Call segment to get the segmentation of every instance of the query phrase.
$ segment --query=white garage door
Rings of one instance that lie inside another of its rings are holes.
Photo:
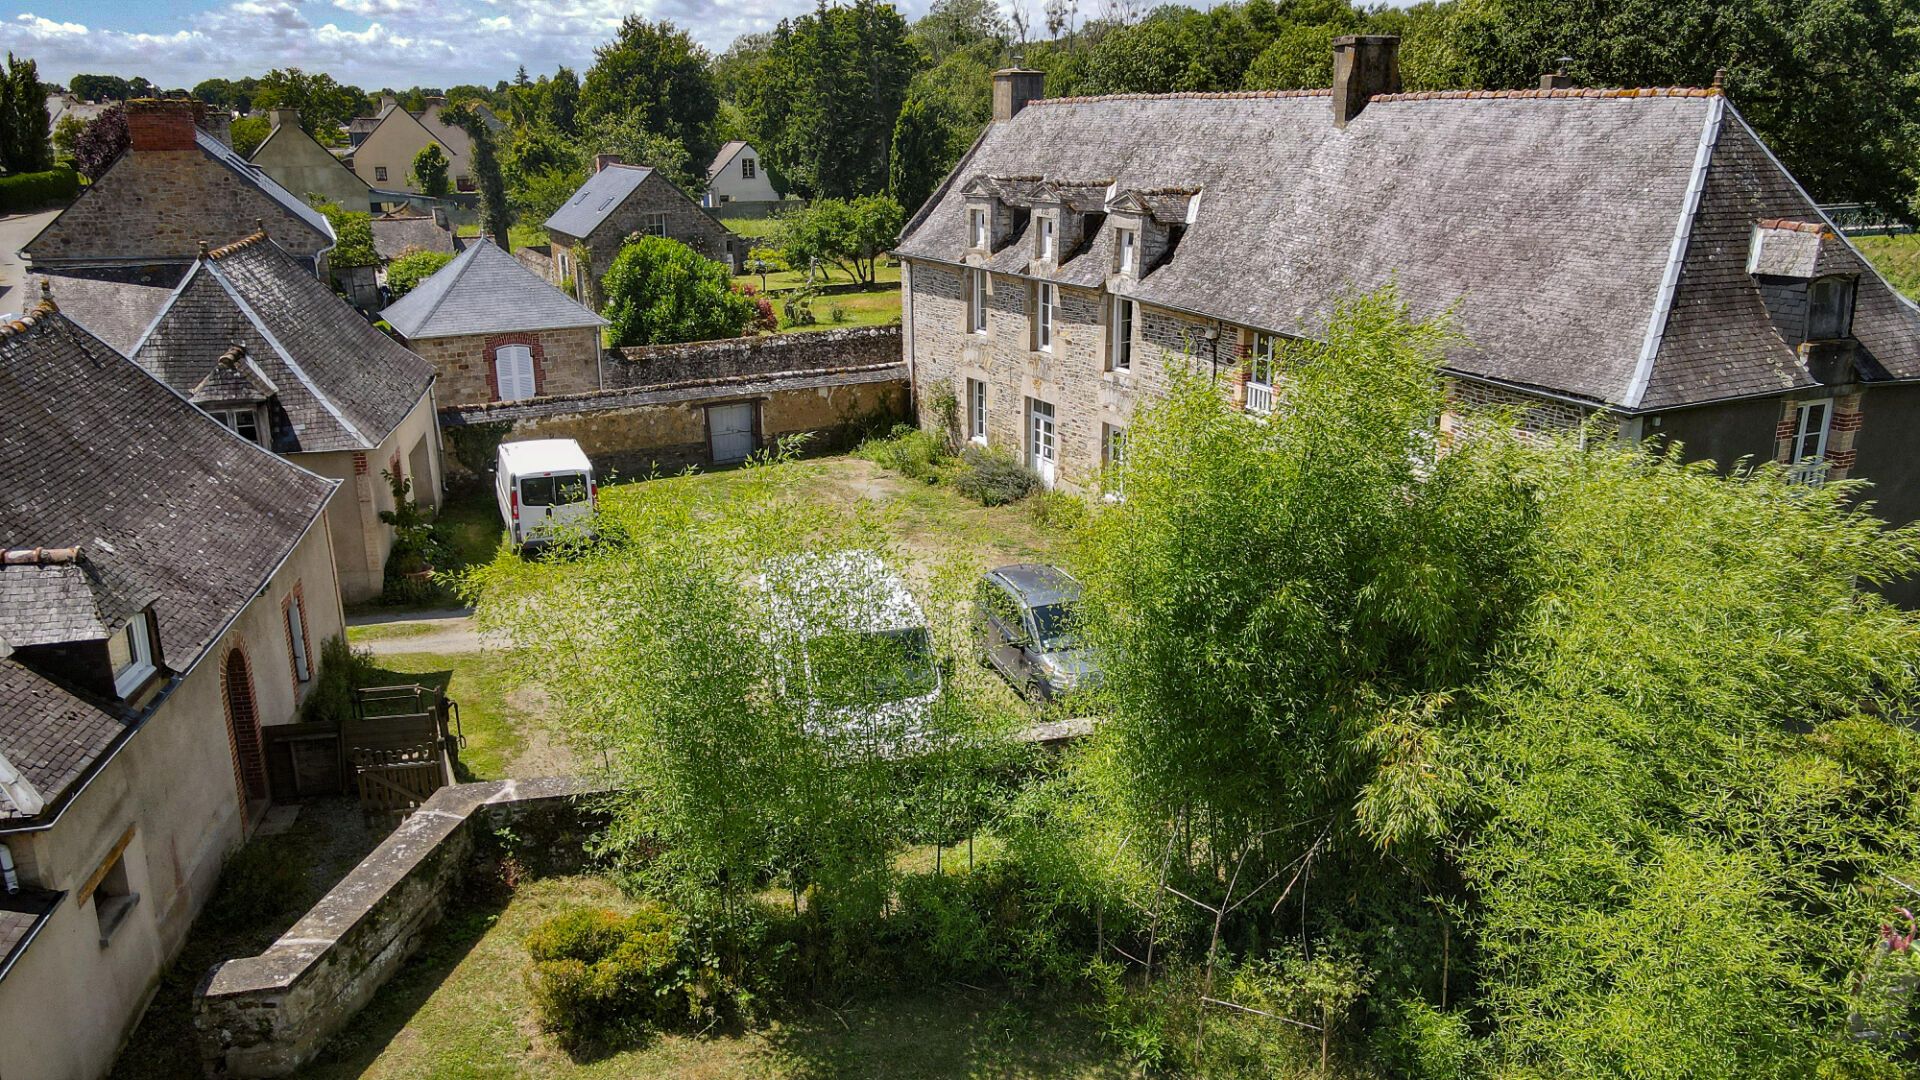
[[[754,403],[747,403],[713,406],[708,409],[708,423],[710,435],[712,460],[716,463],[738,462],[746,459],[754,449],[753,421],[754,417]]]

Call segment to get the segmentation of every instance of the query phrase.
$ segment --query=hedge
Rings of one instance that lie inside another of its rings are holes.
[[[51,204],[69,202],[77,196],[79,189],[79,174],[71,167],[60,167],[51,170],[0,177],[0,211],[9,213],[37,209]]]

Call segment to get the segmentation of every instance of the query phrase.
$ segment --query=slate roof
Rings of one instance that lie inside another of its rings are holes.
[[[60,900],[66,894],[24,888],[19,894],[10,895],[0,892],[0,978],[4,978],[35,931],[48,919]]]
[[[730,140],[721,147],[713,160],[708,167],[705,174],[708,180],[712,180],[731,160],[736,153],[750,144],[743,140]]]
[[[372,217],[373,241],[377,257],[384,263],[412,250],[432,251],[453,254],[461,250],[461,246],[452,229],[439,226],[430,215],[411,215],[389,214]]]
[[[90,554],[83,548],[9,550],[0,564],[0,651],[42,645],[106,640],[157,599],[157,590],[143,583],[121,566],[116,555]]]
[[[240,439],[47,304],[0,332],[0,475],[0,546],[11,548],[77,546],[155,592],[153,607],[166,666],[174,672],[189,670],[247,605],[320,516],[335,485]],[[16,656],[0,657],[0,752],[45,799],[49,814],[95,762],[143,719],[119,703],[91,700],[31,670]],[[10,801],[0,797],[0,824],[23,817]]]
[[[1377,97],[1343,130],[1333,125],[1327,91],[1054,99],[1035,102],[1007,122],[993,124],[902,235],[901,256],[957,264],[967,262],[963,193],[975,178],[1041,178],[1084,199],[1092,177],[1112,177],[1108,197],[1129,192],[1195,191],[1190,221],[1171,256],[1137,283],[1120,281],[1116,289],[1158,306],[1295,336],[1315,336],[1342,294],[1396,285],[1417,316],[1453,309],[1465,342],[1449,352],[1448,366],[1461,374],[1640,411],[1814,385],[1792,349],[1773,326],[1746,263],[1754,226],[1770,217],[1823,223],[1819,212],[1721,94],[1706,90],[1561,91],[1389,94]],[[1920,378],[1920,310],[1898,296],[1842,238],[1833,237],[1821,264],[1861,275],[1854,324],[1868,377]],[[1065,284],[1105,285],[1112,254],[1105,229],[1050,275]],[[994,253],[986,265],[998,272],[1027,275],[1031,238],[1022,234]],[[1179,220],[1175,199],[1151,197],[1155,218]]]
[[[278,389],[247,353],[243,345],[235,345],[222,354],[208,374],[187,395],[195,405],[258,403],[266,402],[278,394]]]
[[[192,394],[231,347],[241,345],[263,376],[277,390],[276,401],[290,425],[291,441],[274,446],[283,453],[376,448],[415,406],[432,382],[434,367],[370,325],[305,268],[304,262],[282,250],[262,233],[213,252],[193,266],[132,355],[137,362],[183,394]]]
[[[518,260],[489,241],[481,239],[380,314],[403,338],[410,340],[506,332],[604,326],[607,321],[538,276]]]
[[[42,284],[63,313],[124,355],[129,354],[163,308],[191,263],[175,263],[129,271],[118,267],[29,275],[25,292],[36,299],[42,295]]]
[[[547,229],[575,238],[587,238],[653,171],[650,167],[615,164],[609,164],[590,177],[567,202],[543,223]]]

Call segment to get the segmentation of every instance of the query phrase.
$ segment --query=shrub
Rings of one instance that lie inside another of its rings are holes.
[[[342,635],[334,635],[322,644],[320,666],[316,683],[302,704],[300,719],[304,722],[344,720],[352,716],[354,707],[354,691],[359,687],[371,684],[374,667],[371,651],[354,651]]]
[[[250,930],[291,910],[300,903],[307,886],[305,860],[290,857],[288,837],[261,838],[239,849],[228,858],[222,869],[215,894],[205,909],[205,917],[213,926],[225,930]]]
[[[0,212],[17,212],[37,209],[52,204],[68,202],[77,196],[79,189],[79,174],[72,168],[64,165],[50,170],[0,177]]]
[[[602,314],[608,319],[613,340],[622,347],[732,338],[744,334],[759,313],[758,305],[734,289],[727,268],[669,237],[646,236],[633,239],[622,247],[601,283],[605,304]]]
[[[1062,491],[1042,489],[1033,493],[1026,505],[1035,522],[1042,528],[1050,531],[1070,534],[1086,523],[1089,515],[1089,505],[1083,497]]]
[[[1004,505],[1025,498],[1039,487],[1038,477],[1025,465],[1009,454],[986,447],[970,446],[962,452],[954,483],[955,489],[986,506]]]
[[[932,484],[940,482],[951,465],[952,460],[940,439],[903,422],[895,426],[886,438],[864,440],[855,451],[856,455],[913,478]]]
[[[428,278],[452,261],[453,256],[447,253],[422,250],[413,250],[401,254],[389,264],[387,272],[387,284],[390,301],[397,301]]]
[[[526,941],[533,964],[527,977],[540,1023],[571,1048],[598,1040],[632,1038],[687,1018],[689,1011],[679,938],[683,922],[676,914],[650,904],[628,917],[605,909],[583,909],[564,913],[536,927]]]

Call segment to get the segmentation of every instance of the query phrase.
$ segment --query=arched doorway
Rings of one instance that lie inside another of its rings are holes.
[[[244,651],[237,647],[228,651],[223,668],[223,690],[238,794],[244,811],[251,817],[254,805],[265,803],[268,798],[267,778],[256,701],[249,663]]]

